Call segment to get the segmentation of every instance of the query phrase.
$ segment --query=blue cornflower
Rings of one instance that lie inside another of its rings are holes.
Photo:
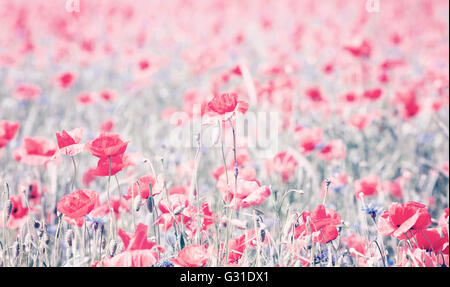
[[[362,211],[369,215],[374,219],[379,215],[381,214],[383,210],[381,206],[378,203],[370,202],[362,208]]]

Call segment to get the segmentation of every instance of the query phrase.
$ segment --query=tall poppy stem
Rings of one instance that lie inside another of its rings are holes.
[[[72,161],[74,170],[73,181],[72,179],[71,191],[75,190],[74,189],[75,181],[76,181],[77,173],[76,163],[74,157],[75,156],[71,156]]]
[[[109,211],[111,226],[113,230],[112,229],[114,238],[115,236],[115,231],[116,227],[114,222],[113,211],[111,206],[110,191],[111,172],[111,156],[108,157],[109,161],[109,173],[107,187],[107,195]]]

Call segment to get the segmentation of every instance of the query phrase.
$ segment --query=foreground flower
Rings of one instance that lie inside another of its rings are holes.
[[[186,267],[204,267],[209,258],[207,249],[203,246],[199,245],[191,245],[184,248],[178,253],[177,258],[170,260],[175,264],[179,266]]]
[[[143,250],[132,250],[123,252],[115,256],[110,258],[106,258],[101,261],[97,262],[92,266],[97,267],[150,267],[156,264],[157,260],[152,250],[145,249]]]
[[[405,239],[405,234],[411,230],[422,230],[427,228],[431,223],[431,217],[426,206],[420,203],[410,201],[404,204],[400,203],[392,203],[386,211],[380,216],[378,224],[378,229],[381,234],[386,236],[391,235],[399,239]],[[406,236],[410,239],[410,234]]]
[[[57,133],[56,134],[57,141],[59,149],[64,153],[69,156],[73,156],[79,153],[83,150],[84,146],[84,144],[80,144],[81,138],[82,140],[84,130],[82,128],[79,128],[69,131],[62,130],[61,134]]]
[[[341,216],[339,215],[332,209],[327,208],[323,205],[319,205],[313,212],[303,212],[301,216],[302,223],[295,229],[295,238],[302,237],[306,235],[312,235],[314,242],[318,242],[324,244],[332,240],[336,239],[339,233],[337,228],[341,223]]]
[[[89,190],[77,190],[65,196],[58,201],[57,206],[57,210],[64,215],[69,218],[78,221],[91,212],[94,208],[99,196],[96,192]]]
[[[106,158],[123,154],[125,151],[129,142],[125,142],[121,140],[120,136],[117,134],[103,133],[98,137],[90,142],[86,143],[85,148],[89,151],[95,156],[101,158]]]
[[[6,146],[15,136],[20,126],[20,123],[16,122],[6,121],[0,121],[0,149]]]

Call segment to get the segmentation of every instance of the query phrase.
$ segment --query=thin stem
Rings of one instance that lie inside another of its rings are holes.
[[[74,156],[71,156],[72,161],[74,170],[74,173],[71,187],[71,191],[75,190],[74,189],[74,186],[76,181],[77,173],[76,162]]]

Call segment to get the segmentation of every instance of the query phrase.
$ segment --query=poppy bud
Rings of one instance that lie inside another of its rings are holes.
[[[6,208],[7,212],[7,219],[8,221],[11,214],[13,205],[11,200],[8,200],[7,203],[7,210]]]
[[[65,239],[66,243],[69,247],[71,247],[73,243],[74,233],[72,229],[69,229],[66,233],[65,235]]]
[[[137,213],[140,209],[142,201],[142,199],[140,195],[137,195],[135,199],[135,203],[134,201],[135,205],[134,207],[135,209]]]
[[[35,220],[34,223],[34,227],[35,229],[39,229],[41,225],[40,226],[40,222]]]
[[[114,256],[116,251],[117,251],[117,243],[113,238],[110,242],[109,247],[109,253],[110,257],[113,257]]]
[[[180,237],[180,247],[182,250],[185,246],[185,242],[183,234],[181,232]]]
[[[266,233],[264,229],[262,229],[261,232],[261,242],[264,242],[265,240]]]
[[[107,244],[106,239],[106,238],[103,237],[101,243],[101,248],[104,249],[106,248],[106,242]]]
[[[32,237],[30,233],[27,233],[25,237],[24,242],[25,246],[30,246],[32,243]],[[26,249],[28,253],[30,251],[28,247]]]
[[[12,246],[13,252],[14,250],[13,257],[14,259],[18,257],[20,254],[20,243],[17,241],[16,240],[13,244],[13,248]]]
[[[147,200],[147,208],[150,213],[154,212],[153,211],[153,197],[149,197]]]

